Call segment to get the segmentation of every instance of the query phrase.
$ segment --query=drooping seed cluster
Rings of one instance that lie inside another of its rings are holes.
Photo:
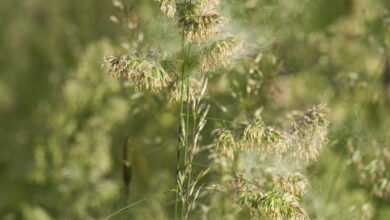
[[[295,196],[299,196],[299,197],[303,196],[307,189],[308,183],[308,181],[305,176],[298,172],[287,175],[276,175],[272,176],[272,182],[279,188],[284,192],[290,193],[291,194]]]
[[[288,148],[285,135],[283,132],[269,126],[265,126],[264,122],[260,119],[257,119],[253,124],[249,124],[245,129],[243,134],[243,138],[241,139],[239,144],[240,150],[254,150],[260,151],[266,154],[273,155],[280,155],[286,152]]]
[[[376,213],[375,214],[375,209],[373,205],[371,203],[367,202],[367,203],[356,205],[351,208],[351,212],[353,213],[352,218],[358,220],[373,220]]]
[[[222,21],[222,16],[217,12],[216,7],[219,2],[217,1],[196,0],[185,3],[181,3],[177,4],[178,13],[177,20],[179,24],[183,29],[186,40],[190,42],[200,42],[207,41],[211,37],[218,33],[218,28]]]
[[[301,220],[305,220],[309,219],[305,211],[301,205],[299,201],[300,197],[290,193],[274,189],[270,189],[267,191],[259,185],[255,183],[251,183],[247,180],[242,177],[237,177],[234,184],[233,184],[235,191],[238,196],[238,203],[242,206],[248,208],[253,218],[267,219],[272,220],[282,220],[286,219]]]
[[[233,37],[228,37],[228,38],[220,40],[218,40],[214,42],[208,47],[207,46],[203,53],[202,67],[203,71],[207,71],[211,70],[220,66],[225,67],[226,67],[230,64],[232,59],[240,53],[241,45],[237,39]]]
[[[326,142],[327,129],[329,124],[325,117],[326,108],[322,105],[318,105],[295,118],[295,120],[291,122],[290,128],[285,131],[276,129],[265,125],[261,118],[257,118],[254,122],[246,126],[241,137],[235,138],[230,131],[225,130],[217,140],[216,146],[218,147],[222,146],[225,152],[229,150],[233,152],[227,153],[232,156],[234,151],[256,151],[260,153],[275,156],[290,157],[297,160],[308,162],[316,160],[318,158],[321,149]]]
[[[253,218],[276,220],[292,219],[299,220],[304,220],[309,219],[305,211],[300,202],[307,185],[307,181],[305,177],[298,173],[295,174],[284,176],[277,175],[272,177],[268,182],[261,184],[258,180],[258,182],[249,181],[241,176],[235,178],[233,186],[233,190],[237,196],[238,203],[249,210]]]
[[[171,18],[175,17],[176,13],[176,0],[158,0],[160,4],[160,9],[162,13],[166,16]]]
[[[369,187],[374,195],[380,198],[390,201],[390,150],[386,148],[381,149],[373,159],[367,161],[363,159],[359,150],[354,149],[350,143],[348,147],[349,152],[352,158],[351,161],[354,166],[358,172],[360,183],[365,186]]]
[[[283,134],[279,131],[269,126],[265,126],[263,121],[259,118],[253,123],[248,125],[244,130],[241,138],[235,138],[232,131],[226,130],[222,130],[216,141],[216,149],[223,155],[228,156],[228,159],[234,160],[235,152],[240,151],[246,151],[263,153],[269,155],[279,155],[285,153],[287,150],[287,143]]]
[[[295,158],[305,161],[312,161],[317,159],[323,146],[327,141],[327,132],[329,124],[326,118],[326,114],[327,110],[325,105],[318,105],[307,111],[302,115],[298,115],[292,123],[288,133],[290,133],[289,137],[290,144],[295,149],[291,152]]]
[[[277,192],[275,191],[271,191],[266,193],[263,197],[259,203],[259,209],[263,216],[271,220],[282,220],[286,219],[295,220],[307,220],[308,217],[305,211],[301,206],[298,200],[298,198],[290,194]]]
[[[190,72],[200,72],[203,74],[219,66],[226,67],[237,50],[239,43],[237,39],[231,37],[221,40],[217,40],[210,43],[208,40],[217,33],[216,29],[222,21],[222,16],[219,15],[217,8],[220,0],[158,0],[162,14],[170,18],[174,18],[183,33],[185,43],[196,43],[199,49],[200,61],[195,63],[200,65],[194,68],[198,70],[191,69]],[[161,92],[164,88],[167,93],[170,101],[177,102],[182,100],[189,101],[193,100],[200,95],[202,90],[201,81],[191,76],[185,76],[191,78],[187,80],[179,76],[181,70],[177,69],[172,71],[168,75],[161,65],[152,60],[138,57],[125,55],[120,57],[110,56],[106,57],[104,62],[107,72],[115,78],[129,81],[137,90],[144,91]]]
[[[176,18],[176,22],[182,27],[184,32],[183,34],[187,41],[192,42],[199,42],[208,40],[211,36],[215,35],[218,31],[218,27],[222,22],[222,17],[217,12],[216,8],[219,3],[219,0],[194,0],[190,1],[178,0],[158,0],[162,14],[170,18]]]
[[[208,39],[217,33],[217,25],[221,23],[222,21],[221,17],[217,14],[206,14],[204,15],[198,15],[186,16],[182,17],[179,21],[185,28],[184,30],[184,34],[187,40],[192,42],[203,41],[204,41]]]
[[[326,129],[329,123],[326,119],[325,115],[326,109],[324,105],[319,105],[303,113],[296,116],[289,124],[291,124],[287,129],[278,129],[267,126],[261,118],[257,117],[254,122],[249,124],[241,131],[222,130],[218,134],[213,151],[213,159],[217,165],[224,179],[232,180],[231,189],[237,197],[240,205],[249,209],[254,217],[259,216],[262,218],[274,220],[293,219],[309,219],[300,202],[308,187],[308,181],[301,171],[308,164],[307,162],[316,160],[320,150],[326,140]],[[302,139],[302,143],[298,141],[300,136]],[[310,139],[315,139],[318,141],[307,141]],[[314,157],[312,151],[317,151]],[[321,133],[316,133],[317,130],[321,130]],[[310,147],[309,144],[316,144]],[[286,162],[287,166],[283,165]]]
[[[224,129],[220,131],[215,142],[215,146],[213,150],[213,154],[211,156],[214,161],[222,167],[225,168],[231,166],[230,162],[234,160],[235,154],[234,150],[237,148],[237,143],[233,134],[230,130]]]
[[[120,57],[111,56],[105,57],[104,62],[104,66],[109,74],[114,78],[130,82],[134,85],[137,90],[142,91],[147,91],[158,92],[169,86],[171,82],[171,78],[160,65],[146,59],[139,58],[134,56],[125,55]]]

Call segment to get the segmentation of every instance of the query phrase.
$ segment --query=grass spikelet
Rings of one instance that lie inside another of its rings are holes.
[[[238,202],[240,205],[249,209],[251,215],[253,219],[261,219],[280,220],[289,219],[300,220],[304,220],[309,219],[305,211],[299,202],[300,197],[290,193],[286,191],[276,190],[278,189],[271,185],[271,189],[267,190],[258,182],[252,182],[242,176],[236,176],[233,186],[236,193],[238,197]]]
[[[282,220],[286,219],[295,220],[307,220],[308,216],[304,210],[300,205],[297,197],[288,193],[283,193],[275,191],[272,191],[265,194],[257,203],[253,204],[259,206],[257,210],[260,210],[260,215],[266,217],[266,219],[275,220]]]
[[[178,21],[180,25],[183,29],[185,39],[190,42],[200,42],[208,40],[209,38],[213,36],[218,32],[217,28],[222,22],[222,17],[215,11],[210,9],[207,11],[201,9],[207,8],[203,3],[203,5],[199,2],[192,2],[194,3],[184,4],[180,5]]]
[[[170,18],[171,18],[175,17],[176,13],[176,0],[158,0],[158,1],[160,4],[160,10],[162,13],[164,15]]]
[[[321,149],[326,142],[327,128],[329,124],[325,116],[326,108],[322,105],[318,105],[298,116],[292,121],[290,129],[286,131],[276,129],[265,125],[261,118],[256,118],[254,122],[246,126],[241,136],[235,141],[231,132],[224,130],[217,139],[216,147],[222,146],[226,149],[230,149],[244,151],[254,151],[274,157],[291,157],[299,159],[303,161],[309,161],[316,160],[318,157]]]
[[[189,82],[184,81],[175,81],[169,91],[169,98],[170,102],[174,103],[178,103],[182,100],[189,102],[194,102],[194,100],[198,99],[204,96],[204,92],[207,86],[207,81],[203,80],[199,80],[192,78],[191,78]],[[182,88],[186,92],[188,88],[188,93],[181,94],[181,93]]]
[[[220,40],[213,42],[210,46],[205,49],[203,53],[202,68],[204,71],[208,71],[221,66],[224,67],[228,67],[234,57],[238,54],[241,47],[241,45],[237,39],[233,37],[228,37],[228,38]]]
[[[362,157],[360,151],[353,148],[351,144],[349,144],[348,149],[351,156],[351,162],[354,166],[358,173],[359,180],[361,184],[371,189],[373,195],[377,197],[385,200],[390,202],[390,151],[385,148],[377,152],[376,156],[369,160]]]
[[[158,92],[169,86],[171,83],[171,79],[162,67],[158,64],[149,60],[131,56],[126,55],[118,57],[112,56],[105,57],[104,61],[104,65],[107,71],[113,78],[128,81],[133,84],[136,89],[140,91],[145,91]]]
[[[308,110],[304,113],[296,117],[296,118],[292,123],[289,131],[291,144],[293,148],[293,156],[297,158],[307,162],[317,160],[320,153],[321,148],[326,144],[327,140],[327,131],[329,124],[328,120],[326,118],[326,114],[327,110],[325,105],[318,105]]]
[[[231,131],[227,130],[221,130],[216,142],[216,149],[218,156],[221,156],[228,159],[233,160],[234,156],[234,152],[236,148],[237,144],[233,135]]]
[[[326,130],[329,123],[325,117],[325,106],[319,105],[295,117],[290,128],[286,129],[278,129],[267,126],[259,115],[252,123],[235,132],[236,136],[230,131],[225,129],[220,132],[216,139],[213,151],[213,159],[221,173],[222,182],[228,180],[233,180],[231,184],[226,185],[228,189],[235,193],[239,207],[248,209],[253,219],[263,219],[280,220],[289,219],[304,220],[309,218],[300,202],[308,187],[309,183],[306,177],[300,171],[307,165],[306,161],[316,159],[325,140]],[[286,167],[282,164],[291,162],[296,161],[292,167]]]
[[[281,155],[288,150],[288,146],[285,139],[285,135],[280,131],[271,127],[265,125],[261,119],[257,119],[254,123],[250,124],[245,128],[244,132],[243,137],[240,142],[240,146],[241,150],[254,150],[263,154],[274,155]]]
[[[277,187],[281,189],[281,191],[289,193],[295,196],[301,197],[306,191],[308,185],[308,181],[305,176],[300,173],[295,173],[284,176],[285,175],[275,175],[272,177],[272,181]]]

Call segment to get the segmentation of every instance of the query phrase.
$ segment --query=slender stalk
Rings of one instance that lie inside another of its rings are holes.
[[[185,162],[187,181],[186,197],[188,198],[188,192],[190,191],[191,183],[192,170],[191,165],[192,161],[191,156],[191,145],[189,137],[190,133],[190,115],[191,111],[190,92],[191,83],[190,78],[189,76],[186,76],[186,82],[187,86],[186,91],[186,135],[186,150],[185,148],[186,155]],[[191,48],[189,47],[187,53],[189,53]],[[184,218],[187,219],[187,217]],[[187,214],[187,209],[186,212]]]
[[[178,214],[178,209],[180,198],[179,186],[178,185],[179,180],[179,176],[181,169],[181,162],[183,143],[181,139],[182,128],[182,123],[184,112],[184,96],[183,98],[184,92],[184,86],[183,81],[184,83],[185,65],[184,50],[185,46],[184,37],[184,29],[183,27],[182,36],[182,50],[183,54],[182,69],[180,78],[181,82],[180,87],[180,114],[179,118],[178,135],[178,139],[176,165],[176,186],[177,184],[176,190],[175,211],[175,218],[173,219],[177,220]]]
[[[185,119],[184,104],[185,101],[187,101],[188,97],[184,101],[184,84],[186,68],[186,53],[185,48],[186,50],[185,39],[185,34],[184,25],[182,28],[182,55],[183,53],[182,67],[180,79],[181,82],[180,87],[180,110],[178,136],[177,156],[176,167],[176,182],[177,186],[176,189],[175,212],[175,220],[177,220],[178,216],[179,207],[181,190],[179,186],[178,186],[180,179],[179,180],[179,175],[182,170],[182,164],[183,162],[185,166],[186,151],[185,147],[187,139],[182,139],[183,131],[183,129],[186,130],[186,127],[182,127],[182,123]],[[183,219],[184,204],[182,204],[181,210],[180,219]],[[184,162],[182,159],[183,151],[184,149]],[[183,4],[186,4],[186,0],[185,3]]]

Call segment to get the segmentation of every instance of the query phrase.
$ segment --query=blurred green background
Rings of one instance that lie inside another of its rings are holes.
[[[101,67],[104,56],[128,50],[142,51],[146,53],[156,50],[166,52],[174,51],[178,36],[174,24],[159,15],[157,2],[150,0],[128,0],[131,27],[126,29],[110,21],[110,17],[117,13],[110,0],[1,0],[0,6],[0,219],[25,219],[38,220],[61,219],[102,219],[128,204],[147,198],[144,202],[117,215],[112,219],[172,219],[173,195],[167,192],[174,186],[174,180],[177,115],[176,108],[168,105],[159,97],[127,90],[106,75]],[[386,0],[227,0],[222,2],[223,12],[229,19],[228,31],[242,37],[254,49],[224,75],[217,72],[210,76],[212,111],[209,116],[244,122],[261,107],[268,123],[279,124],[285,113],[321,102],[328,102],[331,123],[329,147],[324,150],[319,163],[309,169],[312,186],[305,201],[312,219],[366,219],[361,210],[368,207],[374,211],[371,219],[390,219],[390,198],[381,198],[372,194],[372,184],[360,184],[358,171],[351,166],[347,146],[354,145],[368,162],[375,159],[382,150],[390,148],[390,1]],[[121,153],[123,143],[128,135],[133,171],[129,198],[123,196]],[[210,122],[206,133],[226,124],[219,122]],[[205,134],[204,143],[211,143],[211,134]],[[385,176],[390,181],[389,166]],[[255,60],[261,56],[261,63]]]

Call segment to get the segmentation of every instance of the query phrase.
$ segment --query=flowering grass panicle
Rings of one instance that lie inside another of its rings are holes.
[[[374,206],[370,203],[363,203],[365,204],[360,204],[352,207],[350,211],[352,213],[353,219],[360,220],[373,220],[375,216],[375,210]]]
[[[356,149],[349,143],[348,150],[351,156],[351,161],[354,166],[358,172],[359,179],[361,184],[367,187],[369,187],[374,195],[379,198],[390,201],[390,151],[384,147],[381,151],[379,151],[375,157],[369,160],[362,157],[360,151]]]
[[[108,73],[114,78],[130,82],[137,90],[142,91],[160,92],[171,84],[171,78],[160,65],[155,62],[133,56],[124,55],[119,57],[111,56],[105,57],[104,61],[104,65]]]
[[[241,43],[239,42],[237,38],[233,37],[228,37],[228,38],[220,40],[218,40],[214,42],[203,51],[202,69],[205,71],[208,71],[216,68],[221,66],[226,68],[230,65],[233,58],[239,54],[242,47]]]
[[[298,159],[304,162],[315,160],[318,158],[321,149],[326,142],[327,129],[329,122],[326,120],[324,112],[324,107],[320,105],[315,107],[296,117],[291,123],[291,127],[287,131],[266,126],[261,118],[256,118],[254,122],[247,125],[240,136],[237,138],[234,137],[232,132],[224,129],[217,138],[216,147],[218,149],[223,149],[224,154],[232,156],[236,151],[248,151],[260,153],[262,155],[267,155],[271,158],[279,157],[286,158],[293,158]]]
[[[171,103],[177,103],[183,100],[193,103],[194,103],[195,100],[205,96],[205,94],[207,87],[207,80],[206,78],[200,79],[191,78],[189,82],[177,81],[179,80],[174,81],[172,87],[169,88],[169,99]],[[186,91],[188,90],[189,91],[183,94],[182,95],[182,90]]]
[[[235,138],[233,134],[230,130],[224,129],[223,129],[218,133],[220,133],[218,136],[215,144],[214,159],[218,160],[219,163],[225,164],[225,165],[229,163],[228,161],[230,161],[234,159],[234,153],[236,149],[237,144]]]
[[[178,4],[178,22],[183,29],[183,33],[185,38],[188,42],[202,42],[206,41],[211,37],[218,33],[218,27],[222,22],[223,18],[215,9],[215,1],[203,1],[194,1],[184,4]]]
[[[318,105],[308,110],[302,114],[297,116],[294,121],[293,121],[289,130],[290,136],[290,144],[292,147],[292,155],[296,158],[308,162],[317,160],[319,156],[321,148],[326,144],[327,140],[327,132],[329,124],[328,120],[326,118],[326,114],[327,110],[325,105]]]
[[[309,183],[306,177],[302,174],[303,168],[307,165],[306,160],[313,160],[317,158],[321,147],[326,138],[325,136],[328,123],[325,116],[323,106],[317,106],[297,116],[290,122],[292,126],[286,129],[277,129],[266,125],[261,117],[256,117],[255,120],[244,128],[234,132],[229,130],[224,129],[218,134],[213,151],[213,158],[217,165],[223,181],[229,180],[234,183],[227,186],[236,196],[239,205],[243,208],[248,209],[253,219],[260,218],[275,220],[293,219],[300,220],[309,219],[301,203],[301,199],[307,190]],[[290,163],[292,158],[296,162],[297,166],[286,167],[282,163]],[[312,139],[320,139],[314,143],[322,145],[321,146],[313,145]],[[315,149],[316,153],[314,158],[311,147]],[[297,167],[301,172],[297,172]],[[233,133],[237,134],[235,137]]]
[[[266,190],[256,183],[250,182],[244,178],[240,176],[236,178],[234,185],[233,183],[235,193],[237,194],[238,199],[238,203],[243,207],[248,209],[251,215],[252,219],[259,219],[282,220],[287,219],[300,220],[304,220],[309,219],[305,211],[301,205],[299,201],[300,197],[290,193],[281,191],[274,189]]]
[[[255,205],[259,206],[258,209],[260,211],[260,215],[267,219],[274,220],[282,220],[286,219],[293,220],[309,220],[308,216],[305,211],[299,203],[299,199],[295,196],[291,194],[287,193],[283,193],[275,191],[270,191],[263,196]]]
[[[261,118],[257,118],[254,122],[248,125],[239,139],[235,141],[234,146],[237,150],[252,151],[256,151],[263,154],[285,156],[296,158],[305,161],[317,160],[321,149],[326,142],[327,128],[329,124],[325,117],[325,106],[319,105],[296,117],[291,123],[291,127],[285,131],[273,128],[265,125]]]
[[[261,154],[274,155],[272,156],[281,155],[288,150],[288,146],[286,143],[285,135],[280,131],[274,128],[265,125],[261,118],[257,118],[255,122],[248,125],[244,130],[243,135],[238,145],[241,150],[251,150],[259,152]]]
[[[175,17],[176,13],[176,0],[157,0],[160,4],[160,9],[163,15],[167,16],[167,17],[171,18]]]
[[[272,183],[283,192],[286,192],[299,197],[303,196],[307,189],[308,185],[309,184],[307,179],[305,176],[298,172],[290,174],[289,174],[285,176],[283,175],[276,175],[272,176]]]

